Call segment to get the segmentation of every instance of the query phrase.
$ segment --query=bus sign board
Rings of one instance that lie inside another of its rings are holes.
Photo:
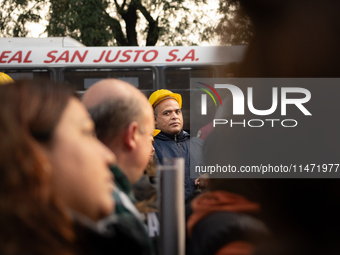
[[[47,47],[7,48],[0,46],[0,66],[6,67],[19,66],[25,67],[42,66],[90,66],[110,66],[117,65],[121,66],[128,65],[183,65],[216,64],[225,64],[227,59],[241,59],[244,53],[244,46],[235,46],[231,47],[215,46],[161,47],[80,47],[75,48],[53,47],[55,48]]]

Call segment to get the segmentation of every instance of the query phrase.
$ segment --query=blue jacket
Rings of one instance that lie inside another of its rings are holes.
[[[170,158],[183,157],[185,160],[185,198],[188,198],[189,195],[195,191],[195,187],[194,180],[199,176],[191,176],[194,178],[190,178],[190,164],[193,168],[196,165],[203,165],[203,160],[202,149],[204,141],[196,137],[190,138],[190,134],[183,130],[179,134],[175,135],[168,134],[161,131],[157,136],[154,137],[155,141],[154,145],[156,158],[159,164],[163,164],[164,158]],[[190,154],[193,161],[194,162],[190,162]],[[192,146],[190,149],[190,145]]]

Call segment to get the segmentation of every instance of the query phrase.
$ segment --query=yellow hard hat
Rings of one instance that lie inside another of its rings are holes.
[[[4,85],[9,83],[13,83],[14,82],[12,78],[6,74],[2,72],[0,72],[0,85]]]
[[[154,132],[153,137],[157,136],[157,135],[162,131],[158,129],[154,129]]]
[[[162,89],[161,89],[152,93],[149,99],[150,104],[154,107],[162,101],[166,99],[175,99],[178,103],[181,108],[182,106],[182,98],[180,94],[174,93],[168,90]]]

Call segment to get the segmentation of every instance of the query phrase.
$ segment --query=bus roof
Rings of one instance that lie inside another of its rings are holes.
[[[13,37],[11,38],[0,38],[0,44],[1,48],[6,48],[31,47],[84,47],[86,46],[72,38],[68,37],[51,37],[39,38],[17,37]]]

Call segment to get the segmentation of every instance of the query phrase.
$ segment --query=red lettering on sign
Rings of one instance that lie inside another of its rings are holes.
[[[6,63],[6,61],[2,60],[9,57],[8,55],[5,55],[11,53],[11,51],[3,51],[1,55],[0,56],[0,63]]]
[[[51,60],[45,60],[44,63],[51,63],[57,58],[53,55],[51,54],[54,53],[58,53],[58,51],[51,51],[47,53],[47,57],[51,58]]]
[[[16,62],[21,63],[22,61],[22,51],[19,51],[17,52],[12,56],[8,62],[9,63],[11,63],[13,61],[18,61]]]
[[[152,50],[148,51],[144,54],[143,59],[144,62],[150,62],[156,59],[158,55],[158,51],[156,50]],[[147,59],[147,55],[150,53],[154,53],[154,54],[153,58],[149,59]]]
[[[23,62],[26,63],[32,63],[32,60],[29,60],[30,55],[32,51],[28,51],[28,53],[27,53]]]
[[[193,49],[189,51],[188,54],[181,60],[183,61],[187,59],[191,59],[191,61],[195,61],[195,50]]]
[[[109,51],[108,52],[106,56],[105,61],[111,63],[109,62],[113,62],[116,61],[120,54],[121,50],[118,51],[114,59],[112,60],[109,59],[110,53],[111,55],[111,50]]]
[[[68,63],[69,61],[69,52],[68,50],[64,52],[63,52],[60,57],[56,60],[56,64],[57,63],[60,61],[65,61],[65,63]]]
[[[101,57],[97,60],[92,61],[95,63],[96,63],[100,62],[102,59],[106,51],[104,50],[100,56]]]
[[[173,57],[171,58],[173,59],[167,59],[164,61],[169,62],[174,61],[177,57],[176,53],[175,55],[174,52],[178,52],[179,50],[174,49],[176,50],[172,50],[169,52],[169,56]]]
[[[86,56],[88,52],[88,50],[85,51],[83,56],[81,56],[78,50],[76,50],[73,55],[72,60],[71,58],[71,63],[75,60],[76,56],[77,56],[80,62],[83,62],[84,61]]]
[[[124,60],[122,59],[118,61],[120,62],[126,62],[130,60],[131,56],[127,54],[133,51],[131,50],[127,50],[123,52],[122,56],[126,57],[126,59]]]
[[[135,58],[134,58],[133,62],[136,62],[140,54],[141,53],[145,51],[143,50],[135,50],[136,54],[137,53]]]

